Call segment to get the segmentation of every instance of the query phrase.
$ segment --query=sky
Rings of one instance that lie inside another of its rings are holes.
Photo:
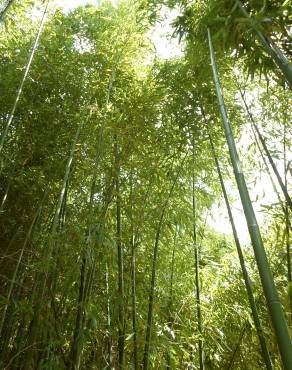
[[[171,25],[172,20],[178,15],[177,11],[162,10],[162,21],[157,24],[149,34],[149,37],[154,44],[157,56],[165,59],[183,55],[183,51],[177,40],[171,37],[173,31]],[[259,225],[263,227],[264,219],[264,214],[261,212],[262,208],[262,204],[270,204],[277,201],[277,198],[268,175],[263,174],[259,182],[255,185],[248,185],[255,212]],[[232,209],[238,233],[239,238],[242,244],[247,245],[250,241],[245,219],[237,189],[229,183],[228,192],[233,200]],[[224,202],[221,200],[219,204],[214,204],[209,213],[208,224],[220,232],[231,235],[232,231]],[[81,5],[90,4],[98,4],[99,0],[55,0],[55,4],[63,7],[65,11]],[[246,132],[241,139],[239,145],[244,148],[249,144],[252,139]],[[244,169],[244,160],[241,161]],[[232,169],[229,173],[232,174]]]

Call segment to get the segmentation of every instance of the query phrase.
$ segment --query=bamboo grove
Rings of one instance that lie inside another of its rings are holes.
[[[290,31],[291,1],[270,0],[262,2],[249,0],[171,1],[126,0],[118,2],[93,2],[63,9],[58,1],[2,0],[0,4],[0,267],[0,369],[119,369],[206,369],[292,369],[291,327],[292,323],[291,216],[291,165],[292,161],[291,98],[292,77]],[[158,57],[151,36],[165,13],[172,17],[170,38],[179,42],[183,52],[176,57]],[[223,215],[230,221],[230,233],[216,228],[213,221]],[[247,226],[243,242],[238,206]],[[255,189],[263,185],[268,194],[255,195]]]

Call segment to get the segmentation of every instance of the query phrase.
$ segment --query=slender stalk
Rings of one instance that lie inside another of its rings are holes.
[[[84,121],[80,121],[78,125],[74,139],[72,143],[68,159],[66,166],[64,175],[61,190],[58,199],[57,205],[52,224],[52,228],[51,232],[52,236],[54,236],[58,229],[58,228],[60,221],[62,209],[66,193],[67,185],[69,178],[70,173],[72,166],[74,155],[81,130],[84,124]],[[52,248],[49,248],[49,252],[50,250]]]
[[[264,334],[260,320],[254,297],[251,284],[249,277],[248,272],[245,265],[244,257],[241,246],[239,240],[233,217],[224,182],[219,163],[216,153],[214,145],[210,133],[208,133],[211,148],[215,163],[226,206],[228,213],[229,220],[231,225],[235,243],[239,259],[244,281],[247,293],[252,315],[261,348],[262,356],[266,366],[267,370],[272,370],[273,368],[270,356],[268,351]]]
[[[192,201],[193,223],[193,244],[194,248],[195,266],[195,275],[196,297],[197,319],[199,338],[198,342],[199,352],[199,369],[204,370],[203,346],[202,335],[203,335],[202,330],[202,314],[201,310],[200,287],[200,279],[199,275],[200,271],[199,262],[199,246],[197,240],[197,232],[196,213],[196,209],[195,186],[195,176],[194,169],[195,161],[195,157],[194,136],[193,139],[193,143],[192,147],[193,153],[193,160],[192,183]]]
[[[292,291],[291,293],[292,277],[291,259],[290,250],[290,229],[291,227],[289,217],[289,210],[287,202],[284,208],[285,222],[286,240],[286,244],[287,266],[287,277],[288,293],[290,309],[290,318],[291,320],[292,310]],[[286,144],[286,123],[285,121],[284,128],[284,135],[283,146],[284,156],[283,160],[284,164],[284,179],[286,190],[287,188],[287,165]]]
[[[3,212],[5,203],[7,199],[9,191],[11,186],[12,180],[12,176],[10,176],[8,180],[8,181],[4,195],[2,199],[1,205],[0,208],[0,215]]]
[[[0,144],[0,156],[1,154],[3,149],[4,143],[6,139],[9,128],[13,121],[14,116],[23,88],[25,82],[28,75],[35,52],[38,46],[39,41],[41,36],[45,21],[48,7],[50,0],[48,0],[45,7],[39,27],[37,35],[29,56],[29,59],[27,64],[19,87],[17,93],[16,98],[15,100],[6,125],[1,137]]]
[[[175,257],[177,241],[177,237],[178,229],[177,225],[176,225],[174,237],[172,254],[171,263],[170,288],[169,291],[168,316],[168,324],[170,329],[172,329],[173,325],[172,311],[173,307],[173,287],[174,275]],[[167,355],[167,361],[166,368],[167,370],[171,370],[170,356],[168,350]]]
[[[118,294],[119,298],[118,309],[118,342],[119,364],[119,370],[123,369],[124,355],[124,272],[123,251],[121,239],[121,205],[120,182],[119,178],[120,174],[120,165],[118,144],[117,140],[117,136],[115,136],[115,155],[115,179],[116,201],[116,240],[118,260]]]
[[[277,188],[273,178],[269,167],[266,159],[263,152],[257,137],[253,126],[251,126],[251,131],[253,135],[255,142],[261,157],[265,167],[266,171],[267,172],[271,182],[273,189],[277,196],[279,203],[280,204],[283,211],[285,214],[285,208],[279,192]]]
[[[25,238],[18,258],[10,284],[7,297],[6,298],[6,302],[3,309],[0,324],[0,338],[2,333],[3,327],[5,320],[8,307],[9,306],[11,297],[14,287],[18,273],[20,265],[21,265],[24,252],[33,232],[34,227],[42,209],[44,199],[46,195],[47,194],[45,194],[33,218]]]
[[[158,250],[161,232],[163,224],[164,218],[165,213],[171,196],[178,178],[180,171],[178,171],[177,175],[173,183],[167,198],[164,203],[156,231],[152,262],[151,275],[150,289],[149,298],[148,308],[147,323],[146,331],[144,352],[143,361],[143,370],[148,370],[149,364],[149,353],[151,337],[152,329],[153,314],[154,296],[156,281],[156,275],[158,255]],[[183,160],[184,162],[185,156]]]
[[[88,214],[86,235],[82,253],[83,253],[82,261],[80,271],[80,280],[79,287],[78,306],[71,352],[72,354],[72,366],[74,370],[78,370],[80,366],[83,343],[81,339],[83,334],[83,323],[85,320],[85,302],[93,277],[93,273],[87,278],[88,282],[86,284],[85,282],[87,275],[87,259],[89,252],[89,246],[93,237],[94,229],[93,221],[94,199],[96,188],[98,169],[100,163],[100,159],[102,155],[102,150],[103,138],[106,121],[106,118],[102,122],[98,131],[95,154],[92,178],[91,182],[89,202],[88,203]],[[105,102],[105,108],[107,109],[109,104],[115,76],[115,69],[113,69],[109,79],[108,87]]]
[[[226,370],[231,370],[233,366],[236,356],[240,348],[240,346],[243,340],[246,333],[246,331],[249,325],[248,321],[243,328],[240,334],[240,336],[233,352],[232,351],[232,355],[228,365],[227,364]]]
[[[238,86],[240,94],[245,106],[247,112],[253,126],[257,134],[262,145],[267,156],[271,166],[280,186],[283,193],[285,197],[287,203],[292,211],[292,201],[288,193],[287,187],[283,182],[276,165],[274,161],[266,144],[265,138],[264,138],[259,129],[248,107],[242,91],[239,86]]]
[[[264,47],[266,51],[271,57],[277,66],[279,67],[283,74],[291,90],[292,88],[292,66],[288,60],[282,52],[274,43],[269,37],[264,35],[261,31],[259,31],[254,21],[252,21],[252,26],[256,35]],[[240,0],[235,0],[235,1],[239,8],[241,12],[246,18],[251,19],[250,15],[248,13]]]
[[[106,272],[105,276],[106,282],[107,304],[107,330],[108,338],[107,342],[108,356],[108,364],[110,369],[112,369],[112,343],[111,330],[111,318],[110,303],[109,284],[109,278],[108,267],[108,263],[106,263]]]
[[[160,235],[165,211],[165,207],[164,205],[158,225],[156,233],[154,247],[152,263],[151,281],[150,285],[150,289],[148,309],[147,323],[146,332],[145,344],[143,362],[143,370],[148,370],[149,362],[149,352],[151,336],[152,328],[153,315],[154,293],[156,282],[156,276],[158,253],[158,248],[160,239]]]
[[[137,323],[136,300],[136,247],[134,235],[133,207],[133,174],[131,169],[130,178],[130,210],[131,232],[131,238],[130,242],[131,248],[131,289],[132,303],[131,301],[132,307],[132,320],[133,342],[133,354],[134,370],[138,370],[138,357],[137,334]]]
[[[2,8],[0,12],[0,21],[1,23],[4,19],[7,12],[11,6],[14,0],[7,0],[3,7]]]
[[[260,232],[255,215],[246,184],[243,172],[242,172],[238,155],[230,123],[228,117],[220,84],[211,37],[210,29],[208,29],[208,36],[210,53],[218,101],[224,125],[225,134],[229,149],[230,156],[237,184],[249,231],[261,280],[275,332],[284,369],[288,370],[292,368],[292,348],[286,320],[284,314],[277,292],[272,274],[266,254]]]

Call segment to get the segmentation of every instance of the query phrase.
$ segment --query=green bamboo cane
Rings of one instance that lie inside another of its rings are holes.
[[[241,267],[246,289],[251,310],[259,341],[260,343],[262,354],[263,359],[268,370],[272,370],[273,368],[270,356],[267,347],[262,327],[259,316],[254,297],[251,284],[249,277],[248,272],[245,265],[244,257],[240,243],[235,225],[234,220],[229,202],[220,166],[216,153],[212,138],[208,131],[208,135],[210,143],[212,154],[215,162],[218,175],[228,214],[230,223],[232,228],[234,238]]]
[[[138,370],[138,357],[137,334],[137,312],[136,305],[137,307],[136,298],[136,246],[134,234],[134,230],[133,207],[133,171],[131,167],[130,176],[130,226],[131,236],[130,240],[131,254],[131,303],[132,309],[131,316],[132,320],[133,340],[133,362],[134,370]]]
[[[229,152],[236,180],[249,231],[262,284],[275,332],[280,353],[283,365],[285,370],[292,370],[292,346],[285,317],[277,292],[272,274],[266,254],[260,232],[255,215],[246,184],[243,172],[242,172],[233,134],[225,106],[223,95],[220,84],[215,56],[212,43],[210,30],[208,27],[208,35],[210,54],[213,71],[216,90],[220,111],[223,119],[225,134],[229,149]]]
[[[124,270],[123,249],[121,239],[121,204],[120,181],[120,155],[118,147],[118,142],[117,135],[115,135],[114,153],[115,169],[115,180],[116,202],[116,242],[118,261],[118,293],[119,297],[118,312],[118,361],[119,365],[118,369],[121,370],[123,369],[124,355],[124,324],[125,320],[124,315]]]
[[[267,52],[271,57],[275,63],[281,70],[291,90],[292,88],[292,66],[291,64],[279,48],[275,45],[271,39],[263,34],[257,27],[254,21],[252,21],[252,26],[255,33]],[[238,6],[241,12],[246,18],[251,19],[250,15],[248,13],[240,0],[235,0],[235,2]]]
[[[292,201],[289,195],[287,188],[284,183],[280,175],[276,165],[274,161],[266,144],[265,138],[264,138],[259,129],[253,117],[247,104],[242,91],[239,85],[237,84],[243,102],[247,113],[250,119],[252,125],[257,134],[267,156],[274,173],[280,186],[286,200],[287,204],[288,205],[289,205],[291,212],[292,210]]]
[[[157,228],[155,238],[153,253],[151,274],[150,291],[149,295],[148,308],[147,321],[144,352],[143,359],[143,370],[148,370],[149,364],[149,355],[150,345],[152,330],[153,312],[153,308],[155,296],[156,274],[158,255],[158,251],[160,239],[161,232],[162,230],[165,213],[167,209],[169,202],[170,198],[172,194],[180,173],[182,168],[182,165],[186,157],[185,156],[182,161],[180,168],[174,180],[166,200],[163,205]]]
[[[8,0],[1,10],[0,15],[0,22],[2,22],[7,12],[11,6],[14,0]]]
[[[21,96],[24,84],[28,75],[35,52],[38,46],[39,41],[42,33],[50,0],[48,0],[46,4],[38,30],[38,32],[34,43],[30,53],[28,62],[25,68],[25,70],[19,87],[17,93],[12,109],[10,113],[9,118],[3,132],[1,136],[0,145],[0,155],[1,155],[3,148],[8,132],[10,125],[12,124],[15,112],[18,105],[19,100]]]
[[[12,180],[12,176],[10,176],[8,180],[8,181],[4,195],[0,206],[0,215],[3,212],[5,203],[7,199],[9,191],[11,186]]]
[[[90,195],[88,205],[88,212],[86,236],[83,248],[83,253],[80,274],[79,292],[78,301],[78,306],[74,331],[73,340],[71,351],[72,361],[72,367],[74,370],[78,370],[80,366],[82,351],[82,340],[83,328],[82,324],[85,319],[85,314],[86,286],[85,282],[87,273],[87,256],[89,252],[89,245],[93,237],[93,231],[94,227],[93,222],[94,198],[96,190],[96,186],[99,166],[102,153],[102,149],[105,126],[106,126],[106,117],[102,122],[98,132],[95,152],[94,165],[90,190]],[[107,89],[105,102],[106,114],[107,114],[116,73],[117,62],[110,76]],[[89,278],[92,279],[93,275]]]
[[[292,318],[292,294],[291,290],[292,276],[291,262],[290,245],[290,232],[291,226],[289,218],[289,210],[287,202],[284,208],[285,221],[286,241],[287,268],[287,278],[288,292],[290,311],[290,321]],[[284,126],[283,151],[284,153],[283,161],[284,167],[284,182],[286,189],[288,184],[287,177],[287,154],[286,131],[287,127],[285,121]]]
[[[173,310],[173,291],[174,271],[176,253],[177,243],[178,225],[176,225],[175,228],[174,238],[173,243],[172,256],[171,261],[170,282],[169,292],[168,305],[168,324],[170,329],[172,329],[173,325],[172,308]],[[166,370],[171,370],[171,358],[169,354],[169,350],[167,351],[166,360]]]
[[[32,220],[29,228],[25,238],[18,258],[11,281],[6,299],[6,302],[3,309],[0,324],[0,338],[2,333],[3,327],[5,320],[8,307],[9,306],[12,294],[18,273],[20,265],[21,265],[24,252],[33,232],[34,228],[38,218],[39,218],[42,209],[43,203],[43,202],[47,194],[46,193],[41,201],[39,206]]]
[[[197,236],[196,213],[196,209],[195,186],[195,172],[194,174],[195,156],[194,137],[193,135],[192,146],[193,165],[192,178],[192,201],[193,223],[193,244],[194,248],[195,266],[195,275],[196,297],[197,319],[199,335],[198,345],[199,349],[199,369],[204,370],[204,359],[202,335],[202,314],[201,305],[200,292],[200,288],[199,269],[200,271],[199,262],[199,246],[197,240]]]
[[[236,352],[239,348],[243,339],[243,337],[241,334],[240,337],[238,340],[238,342],[235,348],[235,350]],[[277,265],[275,269],[276,272],[280,271],[280,268],[283,262],[285,257],[277,264]],[[248,328],[249,324],[249,321],[247,320],[245,320],[245,322],[242,328],[243,332],[244,331]],[[229,366],[226,368],[229,369],[232,367],[234,360],[234,355],[233,353]],[[262,295],[260,295],[255,302],[256,306],[259,305],[260,301],[262,297]]]
[[[109,278],[108,263],[106,263],[106,269],[105,276],[106,286],[107,306],[107,324],[108,338],[107,336],[108,362],[109,368],[112,369],[112,364],[113,360],[112,355],[112,330],[111,317],[111,313],[110,304],[111,304],[109,288]]]

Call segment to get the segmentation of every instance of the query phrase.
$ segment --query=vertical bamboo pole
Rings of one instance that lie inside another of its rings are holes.
[[[49,3],[50,0],[48,0],[45,7],[39,27],[37,35],[33,46],[31,50],[28,62],[25,68],[25,70],[20,84],[17,93],[12,109],[10,113],[9,118],[2,134],[0,142],[0,155],[1,155],[6,137],[10,126],[12,124],[14,116],[23,88],[25,82],[30,69],[31,64],[36,50],[38,46],[39,40],[41,36],[45,21],[48,7]]]
[[[210,30],[208,27],[208,37],[211,61],[219,106],[223,120],[225,134],[229,150],[231,160],[237,184],[249,231],[261,280],[275,332],[280,353],[283,365],[285,370],[292,370],[292,347],[287,324],[283,310],[276,289],[274,281],[264,247],[260,232],[255,215],[240,163],[231,127],[225,106],[223,95],[220,84],[213,46],[212,43]]]
[[[192,155],[193,159],[192,182],[192,201],[193,223],[193,244],[194,248],[195,266],[195,275],[196,297],[197,319],[199,338],[198,342],[199,352],[199,369],[204,370],[203,348],[202,333],[202,316],[201,307],[200,290],[200,286],[199,269],[200,271],[199,262],[199,248],[197,240],[197,234],[196,213],[196,209],[195,186],[195,176],[194,169],[195,157],[194,136],[192,139]]]
[[[290,197],[288,193],[287,187],[284,183],[280,175],[276,165],[274,161],[266,144],[265,139],[261,133],[253,117],[247,104],[242,91],[239,85],[238,84],[238,88],[243,102],[253,127],[257,134],[264,150],[267,156],[271,166],[279,184],[284,195],[287,203],[287,205],[289,205],[291,212],[292,210],[292,202]]]
[[[261,32],[259,31],[254,22],[253,21],[252,26],[258,38],[264,47],[266,51],[271,57],[277,66],[279,67],[283,74],[291,90],[292,88],[292,67],[288,60],[282,52],[273,42],[270,38],[266,36]],[[241,12],[246,18],[251,19],[250,15],[248,13],[240,0],[235,0],[235,1]]]
[[[14,0],[7,0],[5,4],[3,6],[0,13],[0,22],[2,22],[7,12],[11,6]]]
[[[172,311],[173,307],[173,286],[174,274],[175,258],[177,243],[178,225],[176,225],[175,230],[173,245],[172,256],[171,261],[171,265],[170,286],[169,290],[168,309],[168,324],[170,329],[172,329],[173,325]],[[166,370],[171,370],[171,359],[169,354],[169,350],[168,349],[166,360]]]
[[[134,234],[133,206],[133,172],[131,168],[130,179],[130,211],[131,233],[131,238],[130,242],[131,246],[131,289],[132,319],[133,341],[133,360],[134,370],[138,370],[138,357],[137,334],[137,323],[136,300],[136,246]]]
[[[148,308],[147,321],[146,328],[145,343],[143,359],[143,370],[148,370],[149,364],[149,356],[151,336],[152,332],[153,310],[155,295],[156,275],[158,255],[158,251],[160,236],[162,229],[165,213],[171,196],[180,173],[179,169],[170,190],[168,196],[163,205],[160,217],[156,231],[154,246],[153,253],[151,273],[150,291],[149,295]],[[186,157],[185,155],[181,164],[180,168],[181,170],[183,164]]]
[[[255,301],[249,276],[245,264],[244,257],[238,236],[234,221],[225,186],[219,163],[216,153],[212,138],[208,131],[209,140],[219,179],[227,210],[229,219],[231,225],[234,238],[240,263],[243,276],[253,319],[256,329],[261,349],[263,359],[268,370],[272,370],[273,368],[269,353],[267,347],[265,338]]]
[[[116,241],[118,261],[118,320],[118,353],[119,369],[122,370],[124,361],[124,309],[124,271],[123,250],[121,238],[121,204],[120,181],[120,163],[117,134],[115,137],[115,147],[114,151],[115,163],[115,180],[116,202]]]

